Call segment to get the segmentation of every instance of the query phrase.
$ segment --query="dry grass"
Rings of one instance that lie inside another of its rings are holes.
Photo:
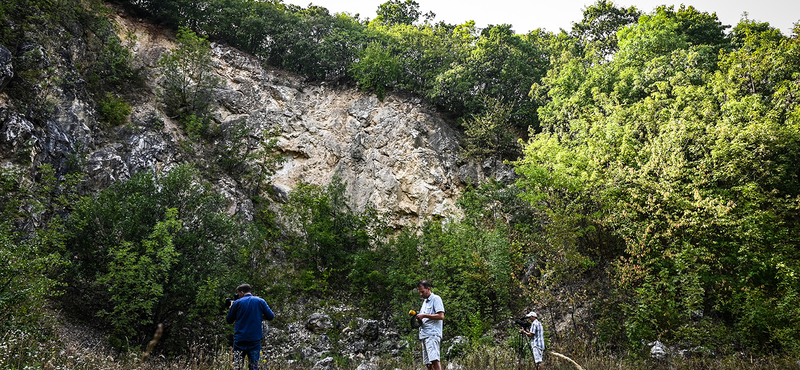
[[[156,356],[144,362],[141,353],[120,354],[103,346],[86,346],[67,341],[52,339],[41,341],[30,334],[20,331],[9,331],[0,336],[0,369],[97,369],[144,370],[167,369],[196,370],[230,369],[230,351],[223,348],[211,351],[191,348],[185,356],[171,357]],[[753,358],[741,355],[710,358],[680,359],[676,358],[658,361],[647,358],[639,359],[603,355],[584,350],[551,348],[557,352],[567,355],[587,370],[607,369],[626,370],[650,369],[659,370],[703,370],[707,369],[726,370],[785,370],[800,369],[797,359],[783,357]],[[509,347],[479,347],[448,361],[443,361],[444,368],[451,370],[532,370],[537,368],[528,358],[520,360]],[[425,369],[418,360],[414,361],[399,359],[379,359],[376,370],[408,370]],[[267,359],[264,369],[278,369],[295,370],[312,368],[309,363]],[[574,364],[549,354],[542,369],[553,370],[576,370]],[[359,365],[358,361],[339,362],[339,369],[353,370]],[[568,353],[578,351],[583,353]]]

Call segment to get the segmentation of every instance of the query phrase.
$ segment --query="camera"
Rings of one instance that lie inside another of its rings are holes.
[[[527,330],[531,325],[530,321],[525,318],[517,318],[512,321],[516,324],[521,328]]]
[[[224,303],[224,307],[225,309],[229,309],[232,305],[233,302],[238,299],[238,296],[236,295],[233,296],[225,299]]]

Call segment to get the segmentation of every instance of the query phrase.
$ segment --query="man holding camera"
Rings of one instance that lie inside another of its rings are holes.
[[[426,366],[428,370],[441,370],[440,355],[440,347],[443,329],[444,309],[443,303],[441,297],[431,292],[431,285],[427,280],[422,280],[417,285],[417,289],[422,299],[424,299],[420,312],[416,318],[421,325],[419,329],[419,337],[422,341],[422,346],[423,362]]]
[[[543,354],[545,346],[543,332],[543,328],[540,322],[538,321],[536,313],[532,311],[525,316],[532,322],[530,330],[520,329],[520,332],[529,337],[534,359],[537,369],[542,361]]]
[[[226,319],[227,323],[231,324],[235,322],[234,330],[234,345],[233,343],[234,364],[246,357],[248,360],[250,370],[257,370],[258,366],[261,349],[261,341],[263,337],[262,320],[274,320],[274,314],[265,301],[261,298],[252,295],[250,284],[243,284],[237,287],[237,299],[232,302],[229,308]]]

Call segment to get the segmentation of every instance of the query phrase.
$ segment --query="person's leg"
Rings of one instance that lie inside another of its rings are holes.
[[[247,354],[249,362],[248,361],[249,370],[258,370],[259,366],[260,355],[261,349],[261,342],[260,341],[253,343],[253,346],[249,348]]]
[[[251,370],[258,370],[258,362],[260,357],[261,343],[260,341],[255,341],[253,342],[240,342],[234,343],[233,352],[234,350],[233,359],[233,369],[243,369],[247,368]],[[246,360],[247,366],[244,365]]]
[[[430,363],[427,369],[434,370],[441,370],[440,355],[440,344],[441,338],[437,337],[430,337],[425,339],[424,346],[427,353],[427,358]]]
[[[543,366],[542,367],[543,355],[543,350],[539,348],[534,347],[533,350],[535,364],[537,369],[541,369]]]
[[[429,358],[427,350],[426,339],[422,339],[421,347],[422,351],[422,354],[423,364],[428,368],[426,369],[431,370],[431,362]]]

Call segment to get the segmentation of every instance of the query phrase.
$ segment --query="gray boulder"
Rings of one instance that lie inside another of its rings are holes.
[[[364,340],[373,341],[377,340],[379,336],[379,332],[378,321],[374,320],[370,320],[361,318],[357,318],[356,321],[357,326],[355,330],[356,335]]]
[[[659,360],[666,358],[667,353],[666,348],[660,341],[656,341],[648,344],[650,347],[651,345],[650,354],[651,358],[653,358]]]
[[[315,333],[319,333],[334,328],[334,321],[327,315],[323,313],[314,313],[306,320],[305,325],[306,329]]]

